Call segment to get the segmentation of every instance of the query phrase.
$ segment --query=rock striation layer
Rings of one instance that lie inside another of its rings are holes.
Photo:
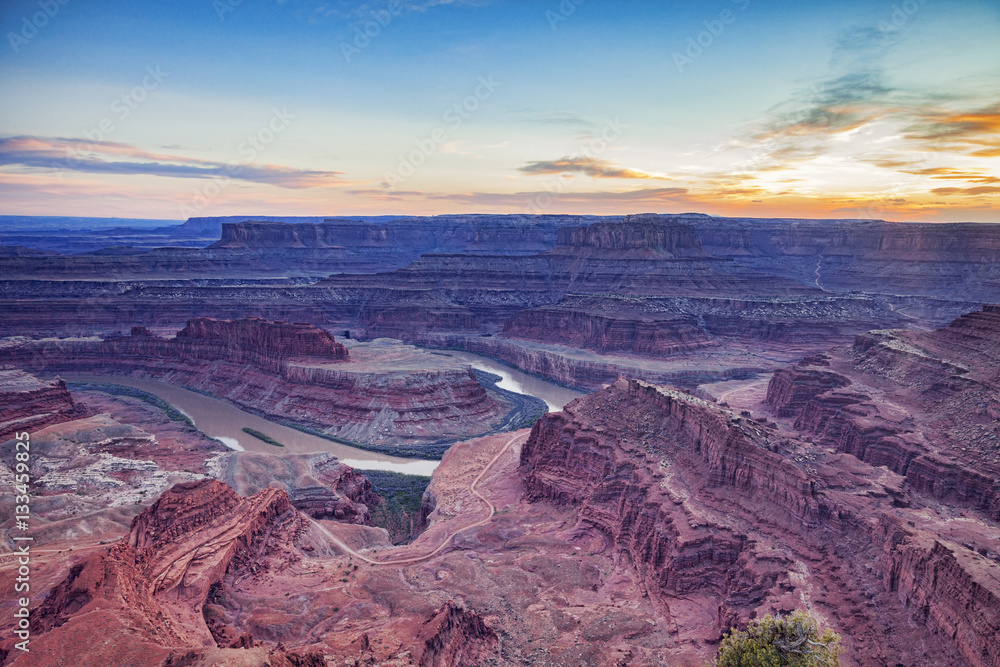
[[[238,363],[249,363],[273,372],[279,372],[286,361],[295,357],[310,357],[331,361],[346,360],[349,352],[343,345],[337,342],[332,334],[307,323],[272,322],[261,318],[251,318],[240,320],[222,320],[211,318],[196,318],[189,321],[185,327],[177,333],[174,343],[179,344],[204,342],[211,346],[222,348],[220,353],[212,349],[213,358],[219,358]],[[183,349],[178,356],[186,354]]]
[[[714,635],[764,613],[810,607],[845,636],[845,664],[1000,664],[1000,559],[997,524],[957,536],[947,520],[932,520],[909,506],[913,501],[906,481],[893,473],[793,438],[761,421],[742,417],[685,393],[637,381],[621,381],[607,389],[580,399],[537,423],[520,457],[530,498],[578,509],[579,525],[599,528],[623,559],[635,565],[649,595],[658,600],[675,625],[678,641],[693,640],[698,610],[711,609]],[[702,641],[713,639],[703,626]]]
[[[63,380],[42,381],[31,375],[15,368],[0,369],[0,443],[20,432],[32,432],[54,424],[81,418],[86,415],[86,410],[75,404]]]
[[[1000,517],[1000,306],[986,306],[982,311],[967,314],[937,331],[874,331],[858,336],[853,346],[809,358],[775,374],[768,385],[767,402],[777,416],[793,419],[795,428],[815,436],[822,443],[905,476],[912,488],[938,499],[971,505],[997,521]]]
[[[457,364],[418,367],[421,358],[405,363],[405,353],[374,347],[362,354],[364,358],[352,362],[345,348],[327,332],[310,325],[274,322],[253,318],[231,321],[200,318],[192,320],[172,339],[146,335],[114,336],[102,340],[84,339],[17,341],[0,349],[0,359],[40,372],[71,372],[104,375],[126,375],[156,379],[216,395],[251,410],[329,430],[340,437],[368,443],[429,442],[484,433],[500,423],[511,407],[488,392],[477,380],[471,369]]]
[[[287,546],[287,541],[306,528],[303,518],[292,509],[286,491],[272,487],[251,498],[242,498],[219,481],[205,480],[175,485],[133,520],[130,531],[122,541],[101,552],[94,553],[72,568],[66,578],[48,594],[32,615],[32,664],[117,664],[160,665],[185,655],[184,647],[217,647],[217,628],[209,627],[204,612],[209,593],[228,573],[261,571],[295,562],[302,556]],[[129,641],[91,641],[97,636],[129,636]],[[244,638],[242,645],[253,646],[253,640]],[[14,664],[29,664],[25,657]]]
[[[833,292],[860,291],[886,294],[934,297],[962,301],[996,300],[1000,290],[1000,225],[975,223],[928,224],[887,222],[880,220],[853,220],[831,221],[785,219],[765,220],[711,217],[691,218],[706,251],[716,256],[731,258],[742,265],[765,272],[795,278]]]
[[[711,256],[703,251],[694,227],[688,224],[665,224],[666,220],[657,216],[626,216],[621,223],[600,222],[580,227],[567,227],[559,229],[556,247],[553,252],[558,254],[593,255],[624,254],[632,258],[656,257],[669,258],[688,258],[707,259]]]

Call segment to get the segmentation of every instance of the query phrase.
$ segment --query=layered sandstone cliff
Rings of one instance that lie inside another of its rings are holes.
[[[143,630],[168,644],[192,643],[199,645],[215,643],[201,615],[201,609],[210,589],[236,561],[247,557],[277,518],[288,513],[290,506],[287,494],[280,489],[269,489],[252,498],[244,499],[215,479],[178,484],[165,492],[152,506],[134,519],[128,537],[104,553],[95,554],[73,569],[69,577],[49,595],[33,617],[35,631],[40,634],[60,627],[87,605],[118,607],[144,626]]]
[[[880,220],[766,220],[706,217],[691,219],[706,251],[716,256],[732,258],[742,265],[766,272],[798,279],[834,292],[860,291],[894,295],[922,295],[962,301],[996,300],[1000,294],[1000,225],[975,223],[928,224],[887,222]]]
[[[175,485],[133,520],[129,534],[118,544],[85,557],[32,613],[32,651],[15,659],[16,665],[97,664],[125,664],[148,665],[175,664],[193,648],[204,650],[226,638],[225,629],[209,623],[205,608],[211,591],[228,575],[246,576],[272,568],[286,567],[302,558],[292,545],[297,535],[307,529],[307,520],[292,509],[286,491],[271,487],[250,498],[241,498],[231,489],[214,479]],[[246,636],[235,638],[232,645],[253,648],[253,639]],[[293,660],[290,664],[313,664],[294,661],[304,657],[279,650],[278,654]],[[93,642],[94,636],[112,637],[111,641]]]
[[[503,333],[507,337],[543,341],[557,341],[561,344],[593,350],[600,353],[623,352],[652,356],[662,356],[692,351],[718,344],[698,325],[698,318],[691,316],[657,317],[643,314],[631,317],[627,313],[608,315],[590,310],[554,307],[523,310],[504,324]]]
[[[374,345],[359,352],[360,358],[352,361],[344,347],[327,332],[310,325],[273,322],[252,318],[231,322],[202,318],[193,320],[172,339],[141,335],[91,339],[20,341],[0,349],[0,359],[40,372],[69,372],[150,378],[206,392],[267,415],[309,424],[350,440],[379,444],[407,442],[420,443],[480,434],[498,426],[511,407],[486,391],[468,367],[439,360],[409,348],[388,349]]]
[[[54,424],[80,418],[86,415],[86,410],[75,404],[63,380],[42,381],[27,373],[13,368],[0,369],[0,443],[20,432],[32,432]]]
[[[774,375],[768,387],[767,401],[775,415],[793,419],[795,428],[816,436],[823,443],[905,476],[913,488],[937,498],[969,504],[1000,520],[1000,402],[997,395],[1000,376],[1000,308],[988,305],[982,312],[970,313],[935,331],[875,331],[858,336],[853,346],[807,359]]]
[[[906,507],[913,501],[904,479],[869,466],[850,456],[834,455],[763,423],[741,417],[683,393],[631,380],[578,400],[537,423],[521,455],[530,497],[578,509],[580,525],[598,527],[623,559],[634,564],[646,585],[680,629],[692,623],[692,607],[713,609],[716,632],[760,614],[806,606],[844,635],[848,665],[915,664],[1000,665],[1000,557],[997,524],[978,530],[967,530]]]
[[[556,248],[552,252],[559,254],[594,255],[624,254],[632,258],[657,257],[678,259],[683,258],[707,259],[711,256],[703,251],[694,227],[681,221],[657,216],[626,216],[622,222],[600,222],[581,227],[559,229]]]
[[[347,360],[348,350],[328,332],[306,323],[273,322],[259,318],[251,318],[240,320],[222,320],[211,318],[194,318],[175,335],[174,344],[204,342],[213,347],[220,346],[221,352],[212,349],[213,356],[237,363],[249,363],[270,371],[279,371],[287,360],[297,357],[309,357],[329,361]],[[187,350],[182,349],[178,356],[183,356]]]

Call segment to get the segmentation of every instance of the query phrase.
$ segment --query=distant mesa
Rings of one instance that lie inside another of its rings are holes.
[[[245,221],[247,222],[222,223],[221,239],[209,247],[213,249],[230,248],[343,248],[336,241],[336,229],[331,226],[302,223],[293,223]]]
[[[559,229],[556,248],[552,252],[562,254],[578,254],[590,252],[606,254],[612,252],[626,253],[634,257],[642,257],[648,254],[666,258],[692,258],[705,259],[710,257],[702,248],[694,226],[674,219],[650,215],[626,216],[622,222],[600,222],[580,227],[566,227]]]
[[[201,340],[219,342],[236,351],[244,351],[270,359],[284,360],[296,356],[319,357],[335,361],[348,359],[347,348],[336,341],[333,334],[314,325],[305,323],[290,324],[284,321],[272,321],[256,317],[234,320],[227,320],[202,317],[189,320],[187,324],[175,337],[179,340]]]

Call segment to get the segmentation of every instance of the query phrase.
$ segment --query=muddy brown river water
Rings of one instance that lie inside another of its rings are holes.
[[[190,418],[199,430],[238,451],[310,453],[319,451],[332,453],[348,466],[363,470],[386,470],[409,474],[429,476],[440,462],[389,456],[337,443],[290,428],[247,412],[228,402],[154,380],[123,377],[69,374],[61,376],[67,381],[113,384],[133,387],[157,396],[170,404]],[[448,351],[439,354],[451,356],[476,368],[501,376],[500,387],[513,392],[536,396],[544,401],[551,410],[560,410],[568,402],[580,394],[499,364],[491,359],[468,353]],[[284,449],[279,449],[243,432],[244,427],[255,429],[285,445]]]

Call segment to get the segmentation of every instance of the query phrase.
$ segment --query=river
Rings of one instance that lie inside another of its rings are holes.
[[[434,353],[453,357],[478,369],[498,375],[503,379],[496,384],[501,388],[517,393],[531,395],[541,399],[546,403],[550,411],[560,411],[567,403],[583,394],[541,379],[510,367],[502,365],[492,359],[467,352],[447,350]]]
[[[133,387],[157,396],[172,405],[192,420],[197,428],[210,437],[218,439],[235,451],[310,453],[320,451],[332,453],[345,464],[360,470],[386,470],[414,475],[429,476],[440,462],[389,456],[341,444],[287,427],[247,412],[228,402],[154,380],[122,377],[71,374],[62,376],[66,381],[114,384]],[[559,410],[568,402],[580,394],[501,365],[490,359],[467,353],[450,351],[439,353],[452,356],[479,369],[501,376],[500,387],[514,392],[534,395],[546,402],[550,410]],[[254,428],[286,446],[280,450],[244,432],[243,427]]]

